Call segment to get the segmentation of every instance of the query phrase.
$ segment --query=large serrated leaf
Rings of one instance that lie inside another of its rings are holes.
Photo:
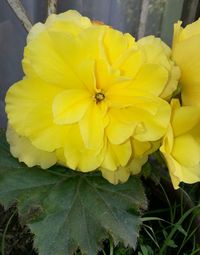
[[[29,168],[19,162],[10,155],[8,146],[5,140],[5,135],[1,131],[0,142],[0,201],[4,206],[8,206],[12,203],[17,201],[19,213],[23,222],[28,224],[31,230],[35,235],[35,246],[39,251],[39,255],[70,255],[74,253],[78,247],[82,250],[83,254],[94,255],[100,249],[102,240],[109,238],[113,238],[115,245],[119,242],[123,242],[125,246],[135,247],[141,222],[139,215],[139,209],[145,209],[147,204],[143,188],[139,179],[135,177],[130,178],[125,184],[113,185],[104,180],[99,173],[83,174],[57,166],[47,170],[42,170],[36,167]]]

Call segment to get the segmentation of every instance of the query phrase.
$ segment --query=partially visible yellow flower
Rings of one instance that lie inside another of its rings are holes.
[[[8,114],[9,124],[20,139],[14,138],[8,134],[8,139],[11,145],[16,140],[14,155],[30,165],[25,156],[21,157],[23,147],[19,144],[25,140],[35,149],[56,156],[56,162],[72,169],[85,172],[92,171],[98,168],[110,171],[118,171],[134,160],[138,158],[132,144],[138,142],[147,146],[159,140],[165,134],[170,118],[171,109],[167,101],[162,98],[169,97],[177,85],[178,72],[170,58],[169,50],[160,41],[156,47],[149,47],[149,38],[137,43],[130,34],[124,34],[107,26],[93,23],[87,18],[83,17],[76,11],[69,11],[62,14],[49,16],[45,24],[37,23],[29,34],[24,54],[23,65],[25,76],[23,80],[13,85],[9,90],[6,97],[6,110]],[[44,168],[48,167],[43,164],[32,154],[32,165],[40,165]],[[151,40],[157,42],[157,39],[151,38]],[[125,176],[119,178],[125,180]],[[53,159],[51,164],[55,163]]]
[[[176,63],[181,69],[181,78],[180,78],[182,89],[182,101],[183,105],[193,105],[200,106],[200,18],[199,20],[189,25],[184,28],[181,27],[181,22],[176,23],[174,27],[173,51],[173,58]]]
[[[191,183],[200,181],[200,123],[200,111],[199,107],[191,106],[185,106],[181,107],[178,99],[173,99],[171,103],[172,109],[171,125],[169,127],[166,136],[164,137],[162,145],[160,149],[167,163],[170,175],[174,188],[178,190],[180,182]]]

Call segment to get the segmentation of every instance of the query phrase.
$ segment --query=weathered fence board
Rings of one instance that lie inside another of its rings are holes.
[[[183,24],[185,25],[192,22],[194,20],[198,18],[200,13],[199,14],[200,8],[200,1],[198,0],[185,0],[184,3],[182,15]]]
[[[183,8],[184,0],[175,0],[177,1],[172,0],[168,0],[165,6],[165,8],[163,12],[163,17],[161,25],[160,34],[161,38],[167,43],[171,46],[171,42],[173,33],[173,27],[174,23],[178,21],[181,17],[182,12]]]
[[[47,13],[47,7],[46,0],[21,0],[22,3],[27,11],[27,13],[33,23],[35,23],[39,21],[44,21],[46,19]]]
[[[137,28],[138,28],[142,0],[100,0],[102,1],[96,0],[76,0],[78,1],[70,0],[66,1],[60,0],[58,3],[58,12],[69,9],[75,9],[92,19],[99,20],[103,21],[103,22],[112,26],[117,29],[124,31],[129,32],[135,35],[137,34]]]

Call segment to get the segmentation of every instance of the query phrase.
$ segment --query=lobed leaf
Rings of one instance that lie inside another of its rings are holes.
[[[108,238],[112,238],[115,244],[122,242],[125,246],[129,246],[135,248],[141,222],[140,215],[140,209],[144,209],[148,206],[141,182],[137,177],[132,177],[125,184],[113,185],[109,183],[98,173],[83,174],[58,166],[53,167],[48,170],[43,170],[37,167],[29,168],[19,162],[10,155],[9,147],[6,141],[4,132],[0,132],[0,202],[7,207],[13,203],[17,202],[19,213],[22,221],[27,224],[35,235],[35,246],[39,251],[39,255],[56,255],[73,254],[79,247],[83,254],[94,255],[100,249],[102,240]]]

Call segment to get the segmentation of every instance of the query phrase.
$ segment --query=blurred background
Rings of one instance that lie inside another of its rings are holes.
[[[111,26],[124,32],[128,32],[137,38],[152,34],[156,36],[160,36],[169,46],[171,42],[173,30],[173,25],[176,21],[181,19],[185,25],[199,18],[200,14],[200,0],[57,0],[59,1],[53,0],[56,5],[57,12],[59,13],[71,9],[78,10],[81,14],[89,17],[95,20],[99,20]],[[0,0],[0,127],[6,127],[6,117],[4,109],[4,100],[5,94],[9,86],[23,77],[23,73],[21,65],[21,61],[23,57],[23,51],[26,41],[27,32],[15,13],[12,8],[16,3],[21,4],[28,17],[32,24],[39,22],[44,22],[48,14],[48,6],[49,0]]]

